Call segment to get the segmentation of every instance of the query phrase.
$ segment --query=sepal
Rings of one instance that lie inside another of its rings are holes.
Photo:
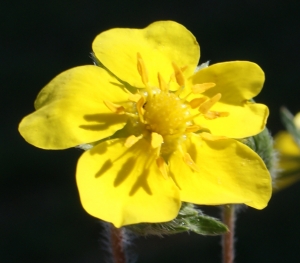
[[[248,146],[260,156],[264,162],[267,168],[270,172],[273,179],[275,176],[275,170],[277,159],[277,153],[273,146],[274,146],[274,143],[273,138],[267,128],[266,127],[263,131],[258,134],[254,136],[241,139],[241,142],[247,145]]]
[[[203,214],[199,209],[196,209],[194,205],[189,203],[182,203],[181,208],[177,217],[171,221],[162,223],[144,223],[126,226],[126,228],[139,235],[146,236],[150,235],[154,235],[158,236],[175,234],[188,231],[194,232],[198,234],[205,235],[220,235],[226,233],[228,230],[227,226],[225,225],[217,219]]]

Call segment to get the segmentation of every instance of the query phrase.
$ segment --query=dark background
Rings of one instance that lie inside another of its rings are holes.
[[[33,102],[40,89],[57,74],[72,67],[91,63],[89,56],[93,39],[99,33],[112,27],[125,27],[142,28],[157,20],[174,20],[181,23],[194,33],[201,47],[201,63],[209,60],[213,63],[235,60],[248,60],[258,63],[266,73],[266,82],[263,90],[256,100],[269,106],[271,113],[268,124],[272,134],[283,128],[279,119],[279,107],[286,104],[294,114],[300,109],[299,101],[300,89],[299,45],[300,29],[300,1],[282,1],[244,0],[152,1],[57,0],[45,1],[11,1],[0,3],[0,39],[1,115],[0,144],[1,148],[0,201],[0,263],[27,262],[56,263],[104,263],[101,246],[102,227],[98,220],[90,216],[81,208],[75,182],[75,163],[82,152],[72,149],[61,151],[44,151],[27,144],[18,133],[17,126],[22,117],[33,111]],[[239,214],[237,224],[236,262],[300,262],[300,184],[296,185],[274,195],[268,207],[261,211],[249,208]],[[183,234],[164,238],[139,238],[133,241],[133,249],[139,253],[137,263],[163,262],[182,263],[200,262],[205,263],[221,262],[220,237],[205,237],[192,234]],[[209,212],[218,216],[217,208]]]

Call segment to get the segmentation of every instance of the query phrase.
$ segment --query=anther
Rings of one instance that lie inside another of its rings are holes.
[[[185,80],[182,72],[180,68],[173,62],[172,61],[172,65],[174,70],[176,81],[180,87],[183,87],[185,84]]]
[[[193,170],[197,172],[201,171],[199,169],[199,168],[192,159],[190,155],[188,153],[184,153],[183,156],[183,161]]]
[[[183,72],[188,68],[187,64],[186,66],[180,68],[181,70],[181,72]]]
[[[156,159],[156,163],[157,165],[159,170],[165,179],[168,179],[168,166],[165,162],[163,158],[160,156]]]
[[[189,125],[191,126],[187,126],[185,132],[188,133],[199,131],[201,128],[202,130],[202,127],[198,125]]]
[[[199,106],[207,100],[207,98],[203,97],[201,98],[196,98],[190,101],[189,104],[192,109],[198,108]]]
[[[142,80],[143,84],[146,86],[148,86],[148,82],[149,82],[148,78],[148,74],[143,60],[140,53],[138,51],[137,56],[137,68]]]
[[[212,120],[217,118],[220,117],[225,117],[229,116],[229,112],[221,112],[213,111],[209,111],[203,115],[206,119]]]
[[[163,137],[159,134],[155,132],[152,132],[151,135],[151,144],[152,148],[155,148],[153,149],[160,147],[163,142]]]
[[[164,80],[160,74],[159,72],[158,75],[159,87],[161,91],[168,91],[168,85]]]
[[[217,94],[209,100],[205,102],[199,107],[199,111],[204,114],[207,113],[212,106],[221,99],[221,94],[219,93]]]
[[[217,85],[214,83],[203,83],[201,84],[197,84],[192,87],[192,91],[195,95],[196,94],[202,93],[211,88],[215,87]]]
[[[119,114],[124,114],[125,112],[125,110],[123,106],[116,104],[113,103],[109,101],[104,100],[103,103],[104,101],[104,103],[107,107],[109,109],[113,112]]]
[[[202,138],[208,141],[215,141],[225,139],[227,139],[227,137],[223,136],[215,136],[209,133],[205,132],[201,132],[200,135]]]
[[[144,123],[144,113],[145,111],[143,107],[145,102],[145,98],[144,97],[140,97],[140,98],[136,104],[137,111],[141,122]]]

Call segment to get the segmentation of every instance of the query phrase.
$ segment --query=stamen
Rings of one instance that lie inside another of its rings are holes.
[[[141,97],[141,95],[137,93],[134,94],[129,91],[129,90],[125,88],[125,92],[129,94],[128,100],[134,102],[138,102],[138,101]]]
[[[136,103],[140,100],[141,96],[141,95],[137,93],[135,94],[130,94],[128,99],[131,101],[136,102]]]
[[[197,84],[192,87],[192,91],[195,95],[196,94],[202,93],[211,88],[215,87],[217,85],[214,83],[203,83],[201,84]]]
[[[170,85],[170,83],[176,81],[175,74],[176,73],[172,73],[169,80],[168,85]]]
[[[227,137],[223,136],[215,136],[211,134],[206,132],[202,132],[201,134],[200,132],[200,136],[204,139],[210,141],[215,141],[225,139],[227,139]]]
[[[176,81],[180,87],[184,87],[185,83],[185,80],[182,72],[180,68],[173,62],[172,61],[172,65],[174,70]]]
[[[129,148],[141,139],[143,136],[141,135],[137,137],[133,135],[132,135],[130,136],[126,139],[126,140],[124,144],[125,147]]]
[[[200,170],[199,167],[195,164],[191,157],[188,153],[184,153],[183,156],[183,161],[193,170],[197,172],[201,171]]]
[[[160,74],[159,72],[158,75],[159,87],[161,91],[168,91],[169,88],[167,84],[164,80]]]
[[[208,111],[208,112],[204,114],[204,117],[207,119],[211,120],[215,119],[219,117],[225,117],[229,116],[229,112],[222,112],[212,111]]]
[[[168,166],[165,162],[163,158],[160,156],[156,159],[156,163],[158,167],[158,168],[162,174],[165,179],[168,179]]]
[[[180,68],[181,70],[181,72],[183,72],[188,68],[187,64],[186,66]]]
[[[179,97],[184,88],[184,86],[180,87],[175,93],[175,95]]]
[[[163,142],[163,137],[159,134],[155,132],[152,132],[151,135],[151,144],[152,148],[155,148],[153,149],[160,147]]]
[[[187,133],[195,132],[201,129],[202,129],[202,127],[198,125],[191,125],[187,127],[185,131]]]
[[[193,109],[198,108],[201,104],[207,100],[207,98],[203,97],[201,98],[196,98],[190,101],[189,103],[191,108]]]
[[[103,101],[104,103],[107,107],[109,109],[113,112],[119,114],[124,114],[125,112],[125,108],[123,106],[116,104],[113,103],[109,101],[105,100]]]
[[[219,93],[217,94],[209,100],[205,102],[199,107],[199,111],[204,114],[207,113],[212,106],[221,99],[221,93]]]
[[[141,122],[144,123],[144,113],[145,111],[143,107],[145,102],[145,98],[143,97],[141,97],[136,104],[137,111]]]
[[[124,114],[132,118],[137,119],[140,117],[138,115],[133,113],[125,112]]]
[[[148,86],[148,82],[149,82],[148,78],[148,74],[143,60],[140,53],[138,51],[137,56],[137,68],[140,75],[142,79],[143,84],[146,86]]]

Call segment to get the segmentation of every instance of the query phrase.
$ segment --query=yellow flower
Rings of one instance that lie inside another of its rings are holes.
[[[283,189],[291,185],[296,182],[300,179],[300,145],[296,142],[294,137],[290,133],[286,131],[281,131],[275,136],[275,140],[274,147],[279,152],[278,169],[279,171],[275,183],[274,189],[275,191]],[[295,115],[293,121],[294,127],[300,131],[300,113]],[[283,110],[287,114],[286,109]]]
[[[256,153],[240,142],[231,138],[241,138],[257,134],[264,128],[268,114],[268,108],[264,105],[252,103],[248,101],[260,92],[264,81],[264,73],[256,64],[244,61],[221,63],[200,69],[195,73],[200,54],[199,46],[194,36],[183,25],[170,21],[152,23],[144,29],[112,29],[99,34],[93,42],[93,50],[97,59],[104,65],[105,69],[95,66],[81,66],[63,72],[42,89],[35,102],[36,111],[24,118],[20,124],[19,131],[28,142],[43,149],[63,149],[89,143],[93,147],[85,152],[78,161],[77,172],[77,183],[82,204],[89,214],[113,223],[116,227],[142,222],[162,222],[172,220],[178,213],[182,201],[198,204],[215,205],[230,203],[244,203],[260,210],[266,206],[271,194],[270,176],[263,162]]]

